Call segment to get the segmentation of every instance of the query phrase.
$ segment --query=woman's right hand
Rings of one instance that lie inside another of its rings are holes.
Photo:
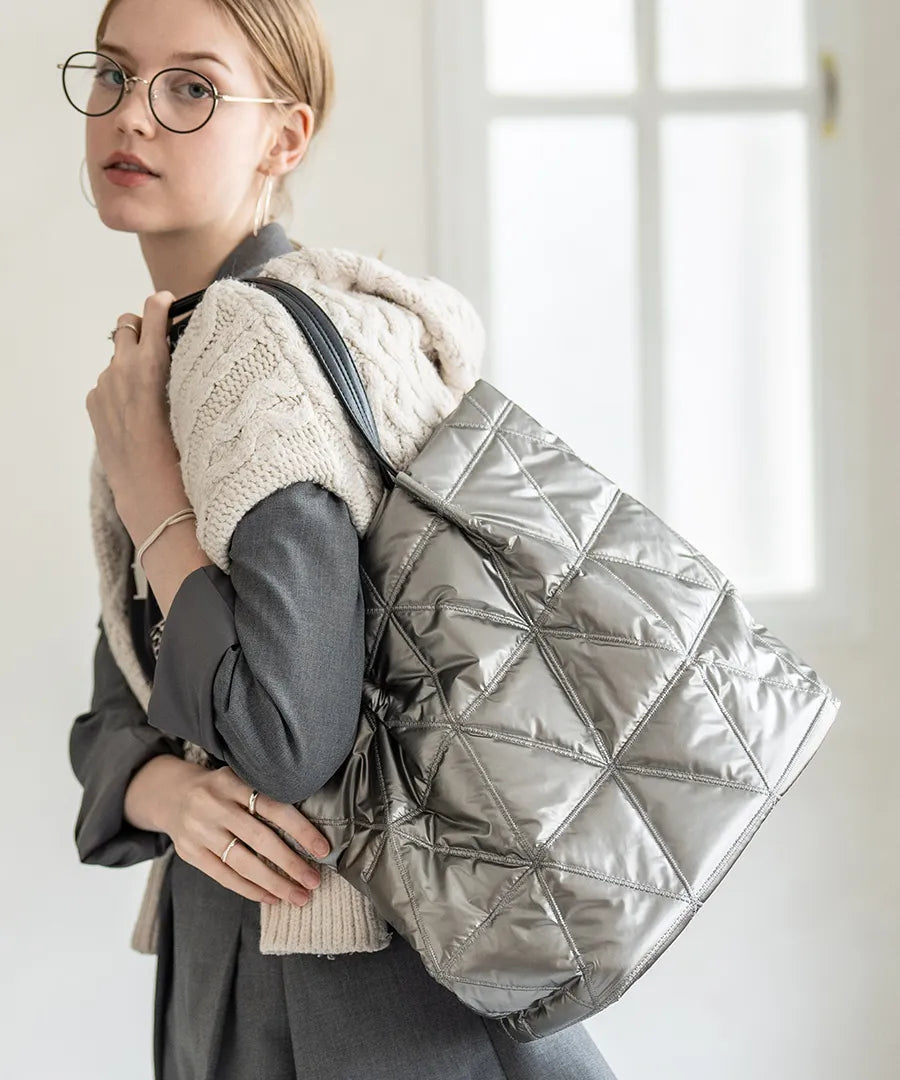
[[[260,792],[255,803],[256,816],[250,814],[248,804],[252,789],[228,765],[210,770],[199,765],[180,774],[171,789],[173,797],[169,798],[166,828],[178,856],[193,865],[224,886],[249,899],[273,903],[280,898],[302,906],[308,901],[311,890],[320,884],[320,872],[287,844],[262,818],[267,818],[314,855],[325,856],[329,849],[328,841],[294,805],[280,802]],[[235,835],[239,842],[233,845],[224,864],[220,855]],[[274,863],[283,873],[271,869],[259,855]],[[317,843],[325,844],[324,852],[317,849]]]

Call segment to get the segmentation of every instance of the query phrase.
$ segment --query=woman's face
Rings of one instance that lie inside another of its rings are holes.
[[[174,133],[158,123],[149,109],[147,84],[134,82],[112,113],[86,118],[86,162],[99,218],[111,229],[143,233],[203,228],[204,224],[237,220],[250,227],[266,170],[276,172],[266,155],[277,142],[282,125],[273,104],[219,101],[212,116],[204,126],[190,133]],[[118,61],[127,74],[150,80],[163,67],[184,67],[206,75],[220,92],[250,97],[272,97],[252,67],[245,38],[204,0],[121,0],[109,19],[100,49]],[[103,165],[109,155],[118,150],[135,154],[158,176],[133,187],[113,183]],[[211,60],[176,59],[173,54],[183,51],[215,53],[228,67]]]

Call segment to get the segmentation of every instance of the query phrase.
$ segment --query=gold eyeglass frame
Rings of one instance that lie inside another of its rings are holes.
[[[74,108],[83,115],[94,117],[107,115],[115,110],[121,102],[126,92],[130,92],[132,84],[138,82],[148,84],[148,103],[154,119],[167,130],[180,134],[189,134],[199,130],[212,119],[220,100],[232,102],[273,103],[292,104],[292,99],[281,99],[246,97],[221,93],[210,77],[189,68],[175,67],[162,69],[149,80],[133,75],[127,75],[120,62],[108,55],[95,50],[79,50],[69,56],[65,62],[55,64],[62,72],[62,84],[65,97]],[[169,71],[183,71],[196,76],[213,88],[213,104],[207,119],[195,128],[184,131],[170,127],[160,120],[155,111],[150,89],[157,76]],[[95,65],[69,64],[73,57],[87,54],[100,56],[114,64],[121,72],[124,80],[117,100],[110,108],[100,113],[88,113],[78,107],[69,96],[65,82],[65,72],[68,67],[75,69],[92,70]]]

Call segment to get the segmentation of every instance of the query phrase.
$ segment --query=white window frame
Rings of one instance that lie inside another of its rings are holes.
[[[866,637],[874,591],[867,574],[866,468],[863,461],[866,371],[868,359],[862,292],[864,253],[861,249],[863,194],[860,110],[854,88],[860,84],[859,11],[853,0],[806,0],[808,25],[807,58],[812,85],[797,90],[675,91],[654,87],[644,75],[653,70],[657,33],[655,0],[636,0],[638,89],[626,95],[492,95],[484,84],[483,0],[428,0],[426,26],[427,155],[430,196],[430,263],[436,273],[464,291],[478,308],[488,332],[488,350],[483,375],[491,382],[487,172],[488,121],[496,115],[626,115],[635,119],[638,133],[640,346],[643,430],[641,435],[646,471],[643,501],[665,517],[660,467],[659,398],[653,390],[661,366],[661,316],[657,120],[666,105],[680,111],[798,109],[810,116],[809,142],[813,471],[817,583],[815,591],[802,597],[758,597],[739,589],[754,617],[799,648],[834,642],[860,642]],[[836,56],[840,85],[837,131],[831,138],[823,134],[822,54]]]

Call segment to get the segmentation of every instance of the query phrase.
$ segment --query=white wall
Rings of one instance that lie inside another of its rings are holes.
[[[83,398],[109,357],[108,329],[125,310],[138,310],[152,289],[133,236],[105,231],[81,194],[77,175],[83,152],[83,122],[63,98],[55,62],[91,42],[100,0],[42,1],[2,8],[4,114],[0,277],[5,346],[0,403],[0,465],[4,503],[0,546],[5,616],[0,634],[5,774],[0,915],[2,954],[0,1075],[77,1080],[149,1079],[154,961],[127,948],[147,866],[116,871],[79,865],[71,836],[80,794],[67,759],[68,730],[76,713],[87,707],[98,601],[87,517],[87,470],[93,437]],[[864,14],[863,61],[854,90],[865,172],[866,334],[848,358],[867,405],[851,465],[868,483],[867,562],[873,617],[867,638],[848,647],[792,642],[842,695],[844,707],[818,755],[716,892],[715,900],[621,1001],[587,1024],[622,1080],[814,1080],[886,1080],[897,1075],[898,935],[896,919],[900,889],[895,832],[900,799],[895,778],[900,746],[892,681],[900,584],[895,559],[899,499],[897,434],[900,249],[900,107],[900,11],[895,0],[856,0]],[[293,237],[377,253],[414,273],[431,271],[423,19],[425,0],[318,0],[336,57],[338,96],[330,127],[295,189]]]

